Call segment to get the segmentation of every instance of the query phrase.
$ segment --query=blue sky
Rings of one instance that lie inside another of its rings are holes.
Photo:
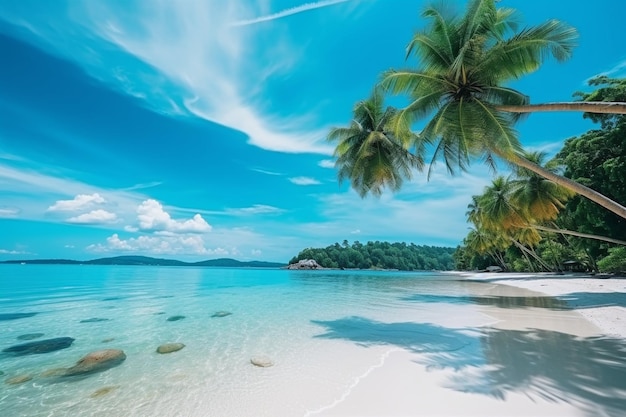
[[[440,164],[429,182],[419,174],[398,193],[361,199],[345,184],[337,184],[330,145],[324,141],[329,127],[348,125],[354,103],[367,97],[383,70],[415,65],[415,61],[404,59],[405,47],[413,33],[425,24],[419,13],[427,2],[415,0],[357,0],[309,2],[292,0],[101,0],[3,1],[0,18],[0,259],[60,258],[83,259],[129,254],[196,260],[225,257],[286,262],[305,247],[317,247],[343,241],[387,240],[456,247],[468,231],[464,214],[471,195],[479,194],[492,176],[478,161],[467,174],[450,178]],[[586,89],[586,80],[598,74],[626,76],[626,46],[622,30],[626,3],[619,0],[577,1],[502,0],[499,5],[519,9],[527,25],[555,18],[577,27],[581,36],[573,58],[565,63],[548,62],[541,70],[512,85],[530,96],[532,102],[568,101],[574,91]],[[593,128],[580,114],[533,114],[518,126],[523,145],[556,153],[565,139]]]

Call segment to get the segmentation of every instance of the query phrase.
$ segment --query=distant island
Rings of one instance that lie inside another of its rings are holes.
[[[286,267],[285,263],[258,261],[250,261],[244,262],[228,258],[223,258],[194,262],[186,262],[177,260],[156,258],[141,256],[119,256],[115,257],[101,258],[86,261],[82,261],[63,259],[46,259],[16,260],[0,261],[0,264],[39,264],[92,265],[124,265],[147,266],[189,266],[212,267],[231,267],[254,268],[277,268]]]

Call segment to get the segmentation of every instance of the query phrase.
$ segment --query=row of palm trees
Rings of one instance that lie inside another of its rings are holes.
[[[443,160],[450,175],[466,170],[472,160],[480,159],[495,169],[496,161],[503,161],[514,169],[513,179],[496,178],[484,197],[473,202],[470,218],[480,232],[499,230],[503,239],[513,240],[528,248],[539,239],[538,230],[554,230],[544,224],[554,219],[566,200],[574,194],[583,196],[626,219],[626,206],[559,174],[553,162],[542,166],[542,155],[525,153],[513,126],[524,113],[538,111],[571,110],[597,113],[626,114],[626,103],[582,102],[530,105],[528,96],[508,87],[506,83],[537,70],[546,58],[553,57],[561,62],[571,56],[578,35],[575,29],[564,23],[554,20],[518,30],[515,10],[496,7],[496,0],[470,0],[463,16],[449,14],[441,7],[427,6],[422,15],[430,22],[425,30],[416,34],[407,47],[407,57],[418,57],[418,69],[392,70],[385,72],[370,98],[355,104],[353,120],[349,126],[331,129],[328,141],[336,143],[335,156],[340,181],[348,180],[361,197],[371,194],[379,196],[386,187],[397,192],[404,182],[426,169],[429,177],[436,161]],[[386,93],[407,95],[410,103],[402,109],[383,106]],[[412,127],[420,120],[426,121],[423,129],[417,134]],[[486,207],[485,201],[492,198],[492,206]]]

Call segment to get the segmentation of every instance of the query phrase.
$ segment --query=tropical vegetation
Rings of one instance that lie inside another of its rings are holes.
[[[353,268],[366,269],[394,269],[406,271],[413,270],[451,270],[454,266],[453,255],[455,248],[418,245],[411,243],[368,242],[364,245],[357,240],[351,244],[345,239],[342,244],[337,243],[323,248],[306,248],[290,260],[290,264],[306,259],[312,259],[322,266],[328,268],[336,268],[349,269]]]
[[[511,167],[510,177],[498,177],[482,196],[474,196],[467,218],[474,226],[456,256],[458,266],[471,267],[495,262],[508,269],[560,269],[565,258],[576,259],[590,269],[598,269],[595,259],[608,255],[613,244],[624,244],[626,215],[624,178],[624,119],[626,112],[626,88],[623,80],[601,78],[591,81],[592,86],[599,87],[592,93],[579,93],[575,102],[531,105],[529,97],[507,86],[509,82],[535,71],[550,56],[561,62],[571,56],[578,36],[575,28],[556,20],[518,30],[516,10],[496,7],[496,0],[470,0],[464,15],[456,16],[443,7],[428,6],[422,14],[430,24],[412,38],[407,48],[407,56],[419,59],[417,68],[386,71],[371,97],[354,105],[354,120],[349,127],[332,129],[327,138],[335,144],[336,165],[340,181],[349,179],[353,188],[363,197],[370,193],[378,197],[385,187],[397,192],[404,182],[427,167],[429,177],[435,163],[442,159],[450,175],[466,170],[472,160],[482,160],[495,170],[498,160]],[[584,115],[601,124],[601,129],[567,141],[558,158],[548,161],[546,155],[525,152],[513,126],[528,111],[571,110],[589,112]],[[384,106],[384,92],[408,96],[409,104],[401,109]],[[418,121],[426,123],[419,133],[412,130]]]

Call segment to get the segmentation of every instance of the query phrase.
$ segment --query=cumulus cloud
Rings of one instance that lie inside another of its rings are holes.
[[[65,220],[69,223],[84,224],[102,224],[113,223],[117,221],[117,217],[115,213],[112,213],[102,209],[97,209]]]
[[[302,177],[295,177],[289,178],[289,181],[297,185],[301,185],[305,186],[310,185],[318,185],[322,183],[314,178],[301,176]]]
[[[200,214],[195,214],[192,219],[184,220],[175,220],[171,218],[170,214],[166,212],[158,201],[152,199],[148,199],[141,203],[137,209],[139,229],[145,231],[165,232],[174,233],[203,233],[210,232],[212,228],[202,217]]]
[[[73,200],[59,200],[54,204],[46,209],[49,211],[78,211],[92,206],[97,204],[101,204],[105,202],[105,199],[98,193],[94,193],[90,195],[84,194],[79,194],[75,196]]]
[[[89,245],[86,250],[99,253],[106,252],[123,252],[142,253],[158,255],[222,255],[231,255],[234,250],[228,250],[220,247],[214,248],[207,248],[202,237],[198,235],[182,236],[140,236],[136,238],[121,239],[118,234],[114,234],[106,239],[106,243],[102,244],[101,243]]]

